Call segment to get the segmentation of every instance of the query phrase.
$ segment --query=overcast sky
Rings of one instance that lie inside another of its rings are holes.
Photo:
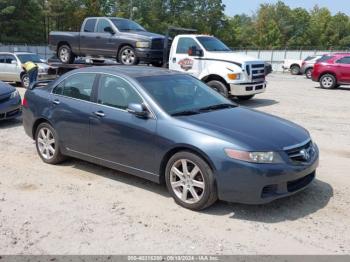
[[[350,0],[284,0],[284,2],[291,7],[295,8],[296,7],[302,7],[307,9],[311,9],[314,5],[318,4],[321,7],[327,7],[331,10],[333,14],[340,11],[350,15]],[[223,2],[226,6],[226,15],[232,15],[244,13],[250,15],[255,12],[261,3],[274,3],[278,0],[223,0]]]

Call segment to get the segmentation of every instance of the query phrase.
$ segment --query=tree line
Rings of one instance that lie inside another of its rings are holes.
[[[314,49],[348,49],[350,45],[350,20],[348,15],[340,12],[334,15],[326,8],[320,8],[316,5],[311,11],[303,8],[292,8],[280,1],[274,4],[262,4],[253,15],[240,14],[232,17],[225,15],[225,7],[221,0],[0,0],[0,43],[23,43],[32,44],[47,43],[49,32],[54,30],[71,31],[78,31],[84,18],[88,16],[115,16],[134,19],[149,31],[163,34],[169,26],[176,26],[197,29],[199,33],[211,34],[220,38],[229,46],[238,48],[281,49],[309,48]]]

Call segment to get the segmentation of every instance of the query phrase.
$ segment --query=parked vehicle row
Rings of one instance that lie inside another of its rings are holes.
[[[21,115],[21,98],[18,91],[13,87],[8,84],[1,81],[0,82],[0,121],[2,120],[6,120],[18,117]]]
[[[69,72],[44,87],[33,86],[26,91],[23,101],[23,123],[26,133],[35,141],[38,153],[44,162],[51,164],[58,164],[68,156],[78,158],[125,172],[159,183],[165,182],[170,193],[177,203],[186,208],[198,210],[208,207],[218,199],[233,202],[252,204],[267,203],[276,199],[294,194],[304,189],[314,180],[318,163],[318,148],[304,128],[283,119],[241,107],[219,94],[194,77],[184,73],[151,67],[108,66],[84,68]]]

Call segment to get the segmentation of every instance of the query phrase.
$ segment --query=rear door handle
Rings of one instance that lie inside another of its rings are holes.
[[[54,103],[52,104],[59,105],[60,103],[61,102],[57,99],[56,99],[52,101]]]
[[[102,111],[98,111],[93,113],[95,114],[95,115],[99,117],[105,117],[105,113]]]

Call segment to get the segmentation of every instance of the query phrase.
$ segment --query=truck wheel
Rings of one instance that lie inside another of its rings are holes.
[[[118,55],[118,60],[121,64],[126,65],[136,65],[139,63],[139,59],[137,58],[135,50],[130,46],[124,46],[120,51]]]
[[[310,68],[306,70],[305,74],[307,79],[311,79],[312,77],[312,73],[313,69],[311,68]]]
[[[29,81],[29,76],[27,74],[23,74],[21,77],[21,83],[22,87],[25,87],[23,88],[28,89],[30,84]]]
[[[320,79],[320,84],[321,88],[328,89],[332,89],[336,88],[337,84],[337,80],[336,80],[335,76],[334,76],[330,74],[324,74]]]
[[[65,64],[70,64],[74,63],[75,58],[73,53],[72,52],[71,48],[67,45],[63,45],[59,47],[58,52],[58,57],[61,62]]]
[[[292,65],[290,69],[291,70],[291,74],[294,75],[299,75],[300,73],[300,66],[296,65]]]
[[[201,157],[186,151],[181,151],[171,157],[167,164],[165,174],[165,179],[168,191],[174,199],[177,204],[188,209],[195,210],[201,210],[210,206],[217,200],[217,192],[214,175],[210,167]]]
[[[229,93],[228,95],[228,90],[226,85],[220,81],[216,80],[213,80],[208,82],[207,81],[207,85],[225,97],[228,97]]]
[[[237,96],[238,99],[244,101],[252,99],[255,95],[249,95],[245,96]]]

